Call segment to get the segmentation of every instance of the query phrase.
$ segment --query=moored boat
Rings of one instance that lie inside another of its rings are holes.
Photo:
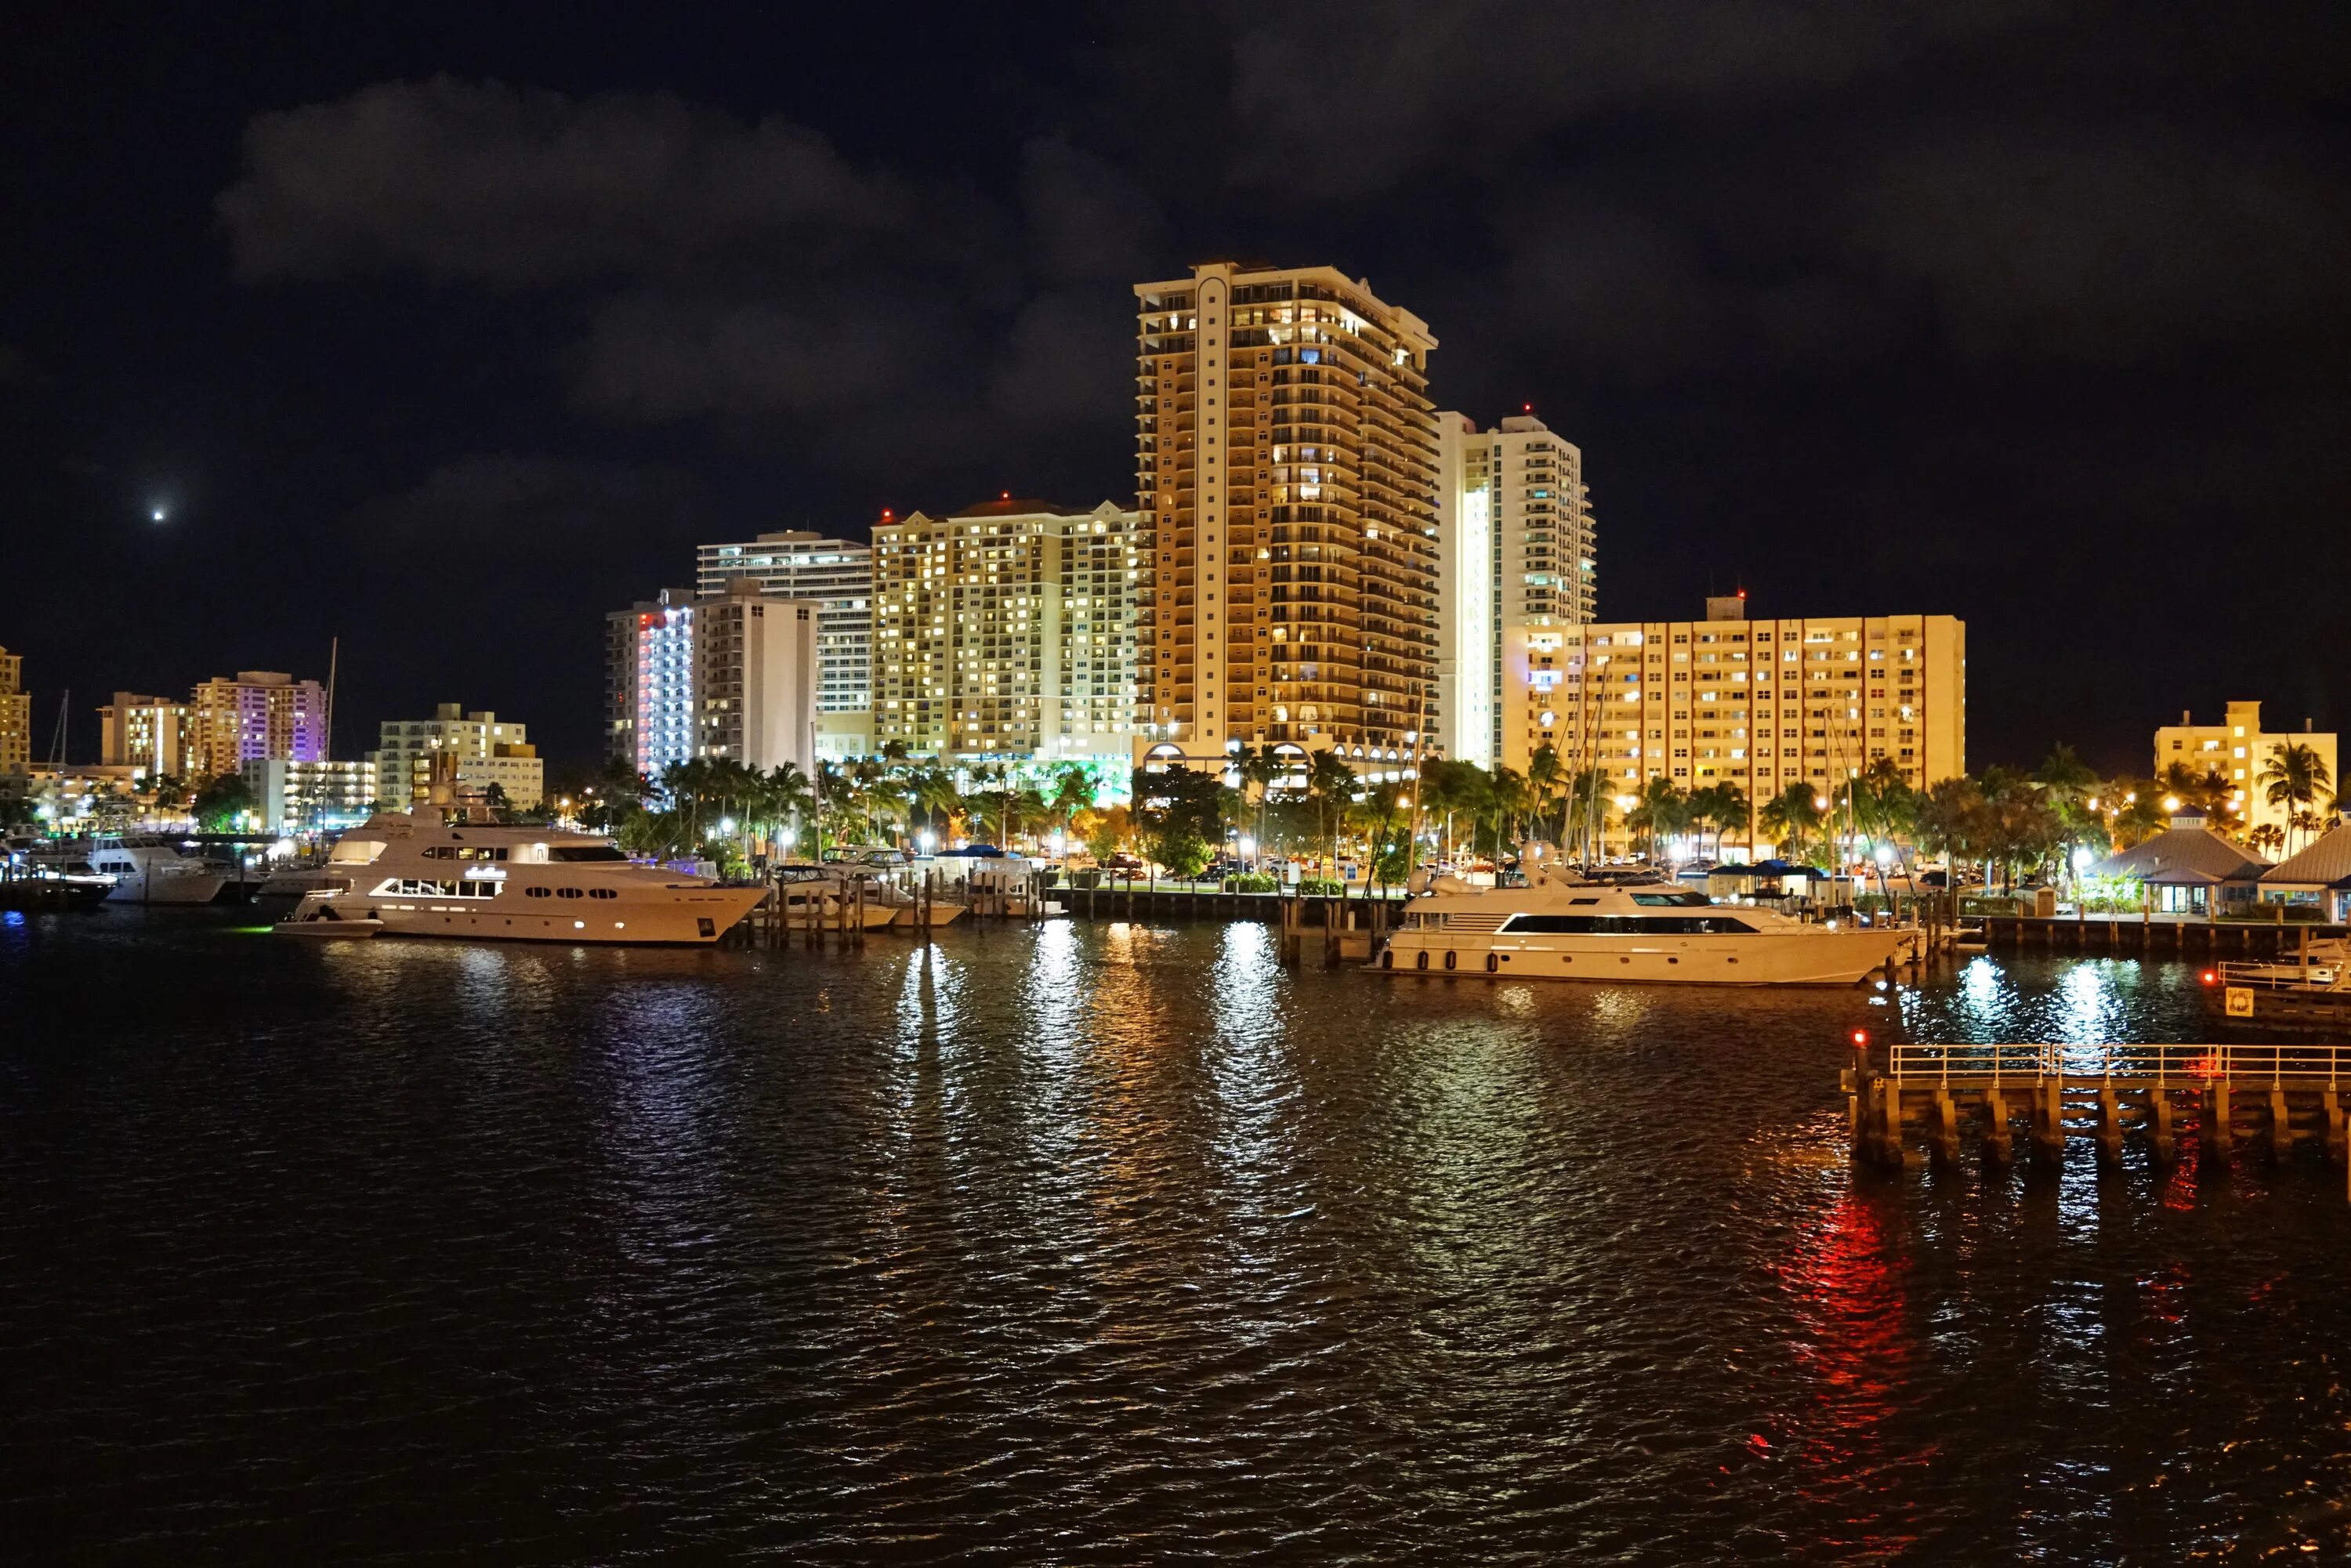
[[[337,922],[374,920],[384,936],[629,946],[714,944],[768,895],[763,887],[734,885],[632,861],[606,837],[548,828],[474,821],[444,822],[437,810],[421,805],[414,812],[382,812],[345,834],[329,852],[328,882],[306,894],[278,931],[305,935],[330,905]]]
[[[1918,956],[1919,933],[1913,927],[1841,921],[1809,922],[1754,905],[1717,904],[1700,891],[1660,881],[1582,881],[1544,867],[1531,886],[1483,889],[1445,878],[1405,905],[1403,924],[1374,962],[1382,971],[1452,972],[1503,977],[1707,985],[1850,985]]]

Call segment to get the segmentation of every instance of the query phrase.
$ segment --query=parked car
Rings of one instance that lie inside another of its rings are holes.
[[[1145,871],[1145,864],[1140,856],[1125,852],[1117,852],[1102,862],[1102,869],[1115,875],[1125,876],[1140,875]]]

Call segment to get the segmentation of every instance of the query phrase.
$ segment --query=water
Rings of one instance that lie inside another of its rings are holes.
[[[765,1553],[808,1563],[1491,1562],[1898,1559],[2161,1562],[2351,1553],[2351,1398],[2343,1383],[2351,1291],[2343,1180],[2307,1161],[2101,1169],[2085,1143],[2055,1172],[1855,1174],[1835,1076],[1849,1028],[1967,1038],[2195,1038],[2192,971],[2096,961],[1981,962],[1918,995],[1695,993],[1280,971],[1260,927],[955,929],[930,959],[886,940],[856,956],[291,943],[202,920],[113,911],[0,925],[0,1524],[11,1560],[603,1562]]]

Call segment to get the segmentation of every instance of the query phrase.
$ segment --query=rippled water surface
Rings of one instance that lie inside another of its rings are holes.
[[[2349,1553],[2351,1203],[2316,1158],[2101,1169],[2085,1143],[2057,1170],[1855,1176],[1836,1079],[1846,1030],[1981,1039],[2193,1039],[2200,1030],[2189,970],[2096,961],[1980,962],[1913,995],[1693,993],[1279,970],[1263,928],[1043,925],[839,954],[553,950],[428,944],[301,945],[215,923],[115,912],[0,925],[0,1517],[10,1560],[603,1562],[768,1552],[798,1562],[1687,1562],[1841,1558],[2165,1562]]]

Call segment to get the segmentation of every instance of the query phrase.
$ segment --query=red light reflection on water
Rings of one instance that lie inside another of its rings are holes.
[[[1917,1491],[1909,1474],[1931,1463],[1938,1445],[1909,1442],[1888,1428],[1908,1405],[1926,1352],[1913,1328],[1907,1279],[1910,1265],[1900,1240],[1888,1235],[1881,1211],[1850,1190],[1820,1218],[1782,1266],[1781,1275],[1796,1319],[1795,1358],[1806,1375],[1799,1406],[1789,1413],[1785,1448],[1797,1469],[1798,1491],[1811,1514],[1828,1521],[1819,1541],[1866,1557],[1895,1557],[1917,1545]]]

